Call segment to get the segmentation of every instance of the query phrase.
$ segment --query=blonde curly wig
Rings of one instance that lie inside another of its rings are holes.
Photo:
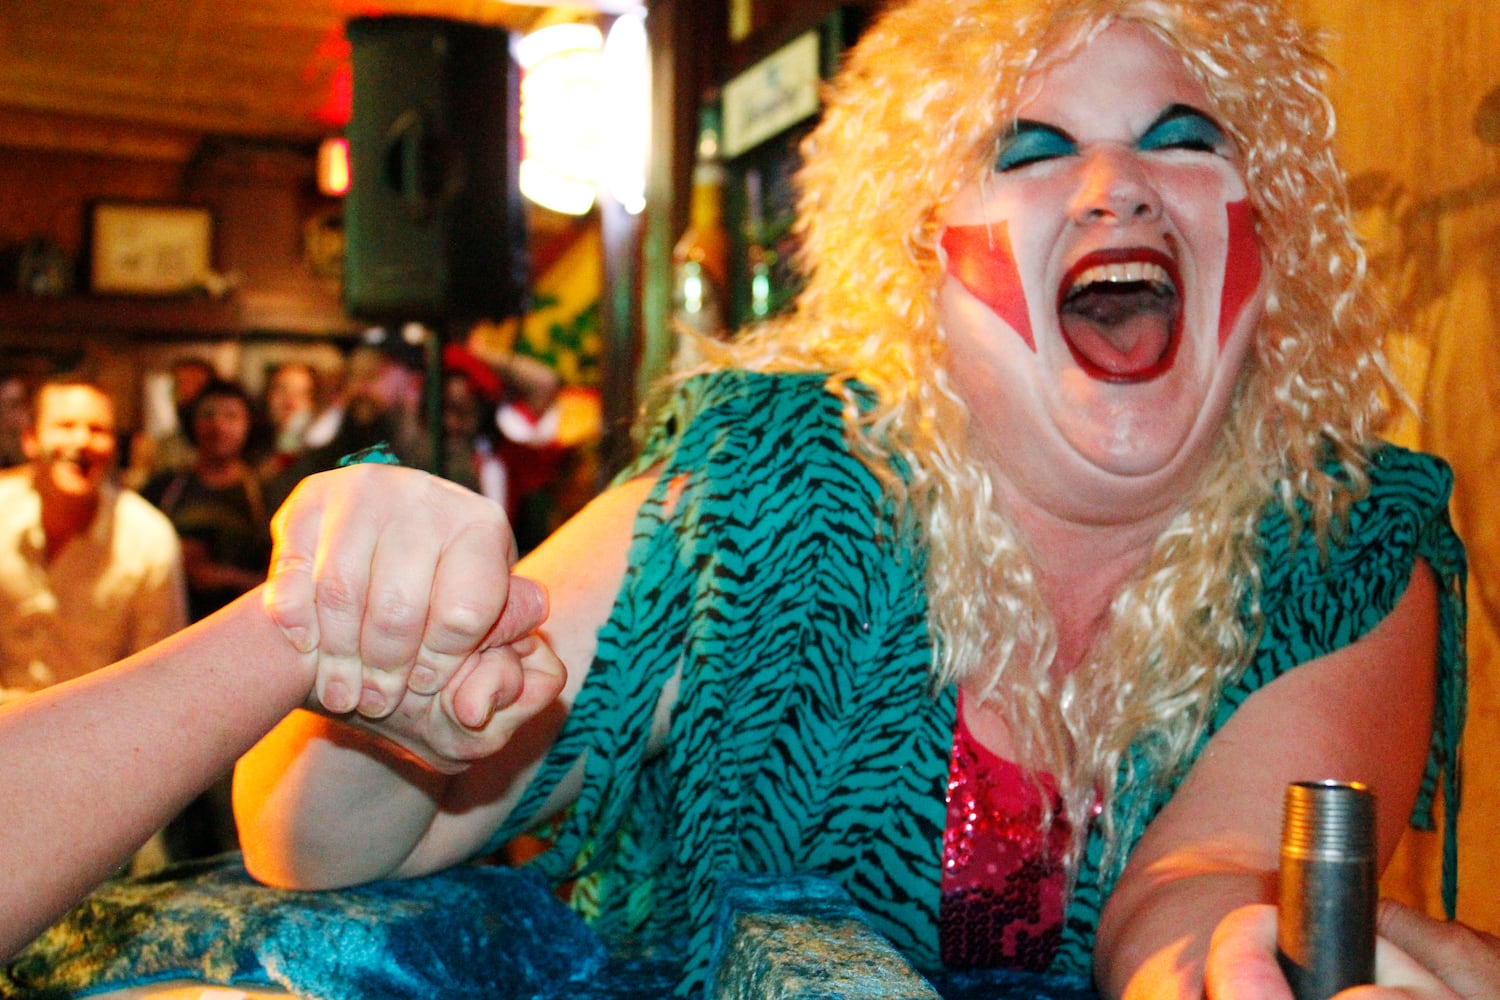
[[[1270,0],[913,0],[886,13],[861,39],[828,91],[824,118],[804,144],[799,223],[806,287],[793,314],[746,333],[713,361],[764,371],[828,371],[832,388],[844,395],[851,445],[916,517],[929,547],[928,587],[935,644],[934,682],[976,684],[1010,724],[1022,763],[1057,779],[1078,851],[1097,797],[1103,796],[1106,844],[1116,853],[1111,807],[1126,788],[1146,778],[1122,767],[1132,743],[1147,747],[1156,781],[1170,781],[1203,732],[1218,689],[1244,667],[1254,643],[1258,582],[1255,535],[1260,513],[1272,498],[1285,505],[1320,545],[1365,484],[1364,461],[1392,387],[1379,347],[1381,311],[1365,285],[1365,267],[1332,148],[1333,112],[1323,92],[1326,68],[1301,28]],[[1140,22],[1176,51],[1207,92],[1211,111],[1239,149],[1264,253],[1268,298],[1231,409],[1202,483],[1155,545],[1148,563],[1115,595],[1106,628],[1080,666],[1061,678],[1049,670],[1057,639],[1024,544],[993,501],[993,483],[967,450],[968,411],[945,375],[946,346],[935,297],[944,276],[936,248],[938,210],[967,181],[988,170],[1027,79],[1117,19]],[[858,380],[879,396],[874,409],[860,410],[849,383]],[[891,472],[893,458],[910,473],[902,480]]]

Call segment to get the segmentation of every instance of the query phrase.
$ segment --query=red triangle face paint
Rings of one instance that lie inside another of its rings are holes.
[[[1255,230],[1253,210],[1248,199],[1227,204],[1228,230],[1224,281],[1221,299],[1218,345],[1221,351],[1232,332],[1244,307],[1259,286],[1262,274],[1261,248]]]
[[[1012,249],[1007,225],[1002,221],[985,225],[965,226],[949,225],[940,239],[946,257],[946,269],[960,284],[1013,329],[1035,354],[1036,348],[1025,296]]]

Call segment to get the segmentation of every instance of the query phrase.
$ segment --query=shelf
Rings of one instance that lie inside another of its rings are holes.
[[[236,297],[220,300],[201,298],[167,299],[78,295],[54,298],[16,293],[0,293],[0,333],[56,332],[158,336],[230,337],[251,334],[346,336],[358,330],[355,323],[341,314],[325,308],[266,308],[252,296],[248,304]]]
[[[47,297],[13,293],[0,295],[0,329],[19,331],[131,332],[172,331],[223,334],[240,329],[238,309],[228,302],[203,299],[140,299],[112,296],[85,296]]]

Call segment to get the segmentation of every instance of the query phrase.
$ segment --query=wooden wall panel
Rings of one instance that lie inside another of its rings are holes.
[[[50,238],[76,257],[80,249],[84,231],[84,206],[89,199],[176,200],[181,196],[182,164],[160,161],[123,160],[40,150],[0,148],[0,246],[7,246],[35,236]]]
[[[1328,52],[1341,70],[1334,89],[1344,163],[1365,208],[1360,217],[1377,271],[1388,281],[1397,316],[1390,343],[1399,375],[1421,408],[1421,418],[1409,417],[1391,430],[1395,440],[1443,455],[1455,468],[1454,518],[1470,552],[1470,714],[1466,735],[1464,803],[1460,824],[1460,917],[1495,933],[1500,927],[1500,787],[1500,513],[1500,337],[1500,120],[1500,20],[1492,3],[1469,0],[1302,0],[1310,18],[1331,30]],[[1386,891],[1438,912],[1436,839],[1413,835],[1403,846],[1385,881]]]

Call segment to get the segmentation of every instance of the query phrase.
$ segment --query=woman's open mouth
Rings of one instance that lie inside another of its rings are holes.
[[[1072,268],[1059,293],[1059,325],[1067,345],[1077,364],[1092,378],[1115,383],[1150,381],[1171,368],[1175,356],[1181,325],[1180,286],[1172,260],[1162,253],[1139,249],[1099,251],[1083,258]]]

